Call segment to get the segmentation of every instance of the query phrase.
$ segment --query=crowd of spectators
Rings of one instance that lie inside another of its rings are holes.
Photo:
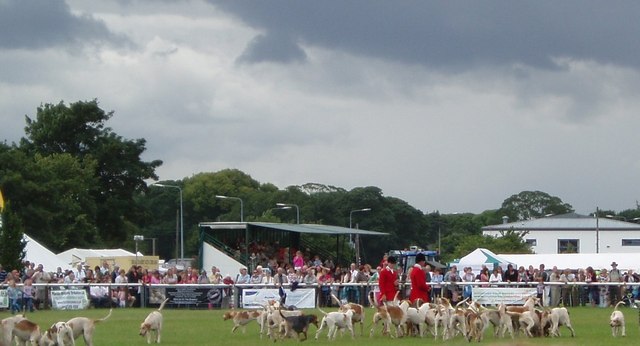
[[[55,283],[64,284],[51,289],[64,289],[80,283],[91,284],[105,283],[110,285],[77,285],[87,289],[93,307],[140,306],[140,294],[138,286],[128,286],[127,283],[158,284],[221,284],[286,285],[294,288],[308,285],[319,286],[319,306],[328,306],[332,304],[331,294],[343,300],[365,303],[371,290],[378,296],[378,273],[387,266],[386,256],[373,268],[370,264],[342,266],[335,264],[331,257],[321,259],[319,255],[312,255],[308,248],[304,251],[281,247],[252,243],[250,248],[251,254],[249,266],[239,268],[237,273],[223,275],[216,266],[211,267],[209,272],[190,267],[180,270],[174,267],[168,268],[165,272],[158,269],[149,270],[134,265],[127,269],[115,265],[111,267],[107,261],[93,268],[81,262],[73,269],[62,270],[59,266],[54,272],[45,271],[42,264],[24,262],[24,269],[7,272],[0,266],[0,282],[7,290],[12,311],[24,310],[36,311],[45,299],[45,288],[34,283]],[[547,299],[542,303],[547,306],[611,306],[623,299],[628,299],[631,306],[640,295],[639,286],[611,285],[574,285],[578,282],[596,283],[601,282],[631,283],[640,282],[640,277],[632,271],[621,272],[614,261],[609,269],[595,270],[591,267],[576,270],[552,268],[547,270],[541,263],[538,268],[508,265],[504,271],[501,266],[491,269],[483,266],[476,274],[469,266],[460,273],[455,265],[443,271],[439,268],[424,267],[426,278],[430,288],[430,297],[446,296],[455,303],[465,298],[472,298],[471,286],[463,282],[481,282],[480,287],[498,286],[500,282],[509,282],[528,287],[535,287],[539,297]],[[410,295],[410,282],[401,291],[403,298]],[[401,279],[402,267],[394,270]],[[226,288],[223,295],[228,296],[231,291]],[[549,282],[562,283],[562,285],[553,285]],[[348,285],[357,283],[369,285]]]

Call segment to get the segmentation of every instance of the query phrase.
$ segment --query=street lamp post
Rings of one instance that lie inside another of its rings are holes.
[[[298,225],[300,222],[299,206],[295,204],[283,203],[276,203],[276,206],[281,207],[283,208],[281,209],[289,209],[286,207],[295,207],[296,209],[296,220]]]
[[[184,233],[183,210],[183,193],[182,188],[176,185],[171,185],[156,183],[154,183],[150,186],[154,186],[166,188],[175,188],[179,190],[180,208],[180,259],[184,258]]]
[[[355,242],[356,257],[356,261],[359,266],[360,263],[360,259],[359,238],[359,234],[356,234],[354,244]],[[367,212],[371,211],[371,208],[361,208],[363,209],[352,210],[350,211],[349,222],[349,228],[352,229],[352,221],[353,213],[362,212]]]
[[[240,222],[244,222],[243,219],[243,201],[241,198],[237,197],[228,196],[222,195],[216,195],[215,197],[219,199],[231,199],[238,200],[240,203]]]

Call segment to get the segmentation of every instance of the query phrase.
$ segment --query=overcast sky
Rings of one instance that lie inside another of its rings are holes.
[[[34,117],[39,104],[98,99],[103,110],[116,112],[108,125],[125,138],[148,140],[144,160],[162,159],[164,163],[157,172],[161,179],[182,179],[197,173],[236,167],[262,183],[273,183],[281,188],[312,182],[350,189],[362,186],[378,186],[386,196],[398,197],[424,212],[478,212],[498,208],[507,197],[525,190],[539,190],[559,197],[582,214],[593,212],[597,207],[618,211],[637,207],[640,171],[640,41],[637,19],[640,15],[640,1],[561,1],[353,1],[59,0],[0,0],[0,138],[12,142],[24,136],[25,114]]]

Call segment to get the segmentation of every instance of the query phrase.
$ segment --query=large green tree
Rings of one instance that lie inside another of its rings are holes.
[[[539,191],[523,191],[508,198],[502,203],[501,212],[509,218],[513,222],[521,220],[526,220],[534,218],[542,217],[549,214],[558,215],[573,212],[573,207],[569,204],[564,202],[558,197],[552,196],[547,193]]]
[[[83,167],[91,167],[96,181],[88,190],[95,205],[95,227],[107,245],[121,245],[137,228],[138,221],[142,213],[135,201],[134,194],[146,189],[145,179],[157,179],[155,169],[163,163],[158,160],[143,162],[140,157],[145,150],[145,139],[129,140],[121,137],[104,125],[113,116],[113,112],[106,112],[99,107],[97,100],[85,102],[81,101],[67,105],[62,102],[55,104],[48,104],[38,107],[34,120],[27,115],[25,131],[27,137],[21,140],[19,147],[33,157],[38,154],[44,157],[56,154],[68,154],[77,159]],[[70,246],[75,245],[70,238]]]

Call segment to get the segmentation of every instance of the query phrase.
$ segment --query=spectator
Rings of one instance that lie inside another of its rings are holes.
[[[27,278],[24,282],[23,291],[23,303],[25,311],[34,312],[34,303],[35,289],[32,284],[32,280],[31,278]]]
[[[197,283],[200,284],[209,284],[210,282],[210,281],[205,270],[202,270],[200,274],[197,279]]]
[[[560,303],[561,297],[561,286],[557,284],[561,282],[560,277],[560,273],[557,268],[557,266],[553,266],[551,274],[549,276],[549,281],[556,284],[551,285],[550,292],[551,297],[550,307],[558,307]]]
[[[609,301],[610,305],[614,305],[622,299],[621,286],[619,285],[613,285],[609,287]],[[617,266],[617,262],[612,262],[611,265],[612,269],[609,272],[608,276],[609,282],[615,283],[619,283],[623,282],[623,278],[621,273]]]
[[[457,283],[460,279],[457,269],[457,266],[453,265],[450,269],[444,276],[443,280],[448,283],[447,288],[450,299],[452,304],[457,304],[459,300],[458,286]]]
[[[599,303],[600,301],[599,307],[608,307],[609,303],[608,299],[609,299],[608,293],[609,291],[607,286],[603,285],[602,285],[600,286],[599,287]],[[598,277],[598,282],[603,283],[605,282],[609,282],[608,272],[607,269],[602,269],[599,274]]]
[[[330,298],[331,291],[331,287],[330,285],[334,282],[333,275],[331,275],[329,268],[322,267],[322,274],[318,279],[318,284],[321,285],[320,298],[319,305],[322,307],[331,306],[331,296]]]
[[[599,304],[599,288],[597,285],[587,286],[589,289],[589,294],[591,306],[594,307]],[[593,284],[598,282],[598,277],[596,274],[594,269],[590,266],[586,270],[585,277],[585,281],[589,284]]]
[[[7,293],[11,314],[14,314],[22,310],[20,301],[22,296],[22,291],[17,287],[16,282],[13,278],[9,278],[7,282]]]
[[[507,283],[515,282],[513,283],[518,282],[518,273],[511,263],[507,264],[507,268],[506,272],[504,272],[502,279],[503,282],[509,282]]]
[[[302,269],[302,268],[304,264],[304,258],[302,252],[298,250],[299,251],[296,251],[295,255],[292,261],[294,269],[297,270]]]
[[[111,300],[109,296],[109,287],[105,285],[91,285],[89,289],[90,297],[91,302],[95,308],[110,307],[111,303]],[[103,282],[106,284],[110,284],[108,276],[103,276]]]
[[[272,275],[271,274],[271,270],[268,268],[267,268],[262,271],[264,271],[264,275],[261,283],[267,285],[273,285],[274,283],[274,279]]]
[[[0,284],[5,282],[7,278],[8,274],[1,264],[0,265]]]
[[[489,278],[489,282],[492,283],[498,283],[502,282],[502,277],[499,272],[498,268],[495,268]],[[491,285],[491,287],[499,287],[496,285]]]
[[[474,282],[475,280],[475,275],[474,275],[471,267],[467,267],[465,268],[464,269],[464,273],[462,277],[462,281],[467,282]],[[472,295],[472,285],[464,285],[463,288],[463,299],[467,299],[467,298],[471,299]]]
[[[432,283],[432,301],[435,301],[435,299],[442,296],[442,288],[443,276],[442,272],[440,268],[435,268],[433,272],[431,283]]]

